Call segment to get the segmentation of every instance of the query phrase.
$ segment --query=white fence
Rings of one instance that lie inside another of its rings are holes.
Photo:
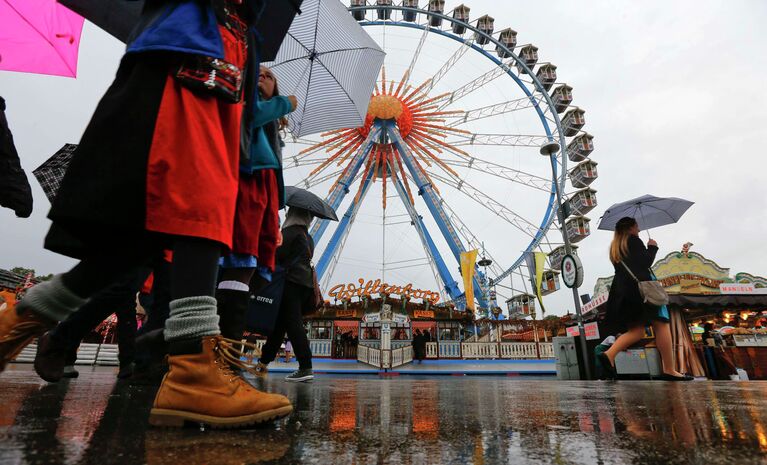
[[[546,342],[503,342],[499,343],[493,342],[462,342],[460,348],[461,352],[458,358],[471,359],[553,359],[554,355],[552,343]],[[442,358],[442,347],[440,347],[440,355]]]
[[[309,342],[311,352],[313,357],[330,357],[332,353],[331,352],[332,341],[328,339],[310,339]]]
[[[539,343],[540,353],[540,359],[555,359],[555,356],[553,348],[553,343]]]
[[[500,343],[500,352],[501,358],[508,359],[534,359],[538,358],[538,355],[536,347],[536,343],[533,342],[529,343]]]
[[[388,350],[383,350],[362,344],[358,344],[357,349],[357,361],[379,368],[386,369],[398,367],[412,362],[413,356],[412,346],[406,346]]]
[[[427,343],[426,344],[426,350],[425,357],[428,359],[435,359],[439,358],[438,345],[436,342],[429,342]]]
[[[406,346],[391,350],[391,368],[395,368],[403,365],[412,362],[413,358],[413,353],[412,346]]]
[[[495,359],[499,358],[499,346],[497,343],[487,342],[470,342],[470,343],[461,343],[462,356],[463,358],[482,359]]]

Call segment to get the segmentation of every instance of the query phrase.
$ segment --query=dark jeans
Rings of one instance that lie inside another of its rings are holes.
[[[123,366],[133,362],[135,354],[135,340],[137,327],[136,316],[136,295],[151,271],[147,267],[140,270],[125,278],[93,296],[87,303],[54,328],[51,332],[51,336],[57,344],[67,349],[68,355],[67,364],[73,364],[72,358],[83,338],[114,312],[117,317],[116,331],[119,350],[119,365]]]
[[[274,360],[286,334],[292,345],[300,369],[312,369],[311,351],[303,323],[303,319],[301,311],[313,292],[310,288],[287,282],[285,286],[282,302],[278,314],[274,329],[268,337],[266,342],[262,349],[261,362],[267,364]]]

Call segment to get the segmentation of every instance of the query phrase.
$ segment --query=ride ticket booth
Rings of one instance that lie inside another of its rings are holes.
[[[332,358],[337,359],[356,359],[357,355],[357,347],[359,340],[360,321],[356,320],[335,320],[333,323],[333,331]]]

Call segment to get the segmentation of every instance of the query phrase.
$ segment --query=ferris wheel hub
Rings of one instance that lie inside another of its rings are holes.
[[[389,120],[396,120],[403,114],[403,103],[397,98],[390,95],[377,95],[372,97],[368,109],[368,115],[374,119]]]

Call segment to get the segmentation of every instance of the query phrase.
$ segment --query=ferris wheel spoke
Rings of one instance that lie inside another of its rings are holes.
[[[418,44],[411,58],[410,64],[409,66],[403,75],[402,80],[400,84],[400,88],[397,93],[403,88],[407,89],[410,78],[420,55],[423,47],[429,35],[430,28],[427,25],[424,29]]]
[[[455,121],[450,122],[448,126],[453,127],[465,124],[474,121],[482,119],[510,113],[530,108],[536,105],[546,103],[540,98],[540,94],[536,92],[530,97],[525,97],[483,107],[478,108],[471,110],[464,111],[462,115],[455,116]]]
[[[495,274],[501,274],[504,270],[500,266],[498,262],[489,251],[487,251],[483,244],[461,219],[461,217],[455,213],[446,201],[440,195],[439,197],[442,207],[447,215],[449,220],[453,225],[459,235],[463,238],[467,245],[467,250],[475,249],[483,251],[483,255],[492,260],[491,271]]]
[[[495,163],[471,157],[472,158],[456,160],[445,159],[444,162],[448,165],[452,167],[466,168],[507,180],[524,186],[548,193],[551,191],[551,179],[546,178],[528,173]]]
[[[291,157],[284,160],[283,169],[286,170],[295,168],[300,167],[309,166],[313,166],[324,163],[328,160],[329,157],[316,159],[298,158]]]
[[[308,145],[310,146],[315,145],[322,142],[322,141],[296,137],[291,134],[288,137],[288,142],[299,145]]]
[[[315,186],[336,178],[345,170],[341,169],[326,174],[322,176],[308,176],[302,179],[295,184],[298,185],[303,185],[305,189],[310,189]]]
[[[443,65],[428,81],[429,83],[424,90],[427,95],[440,81],[461,59],[471,48],[471,47],[474,42],[473,35],[471,38],[464,40],[460,47],[448,59]]]
[[[489,71],[469,82],[451,92],[445,99],[439,108],[441,110],[454,103],[508,72],[512,70],[513,59],[495,67]]]
[[[538,148],[551,140],[550,136],[542,135],[527,135],[505,134],[476,134],[464,135],[456,135],[457,139],[446,142],[453,146],[466,146],[470,145],[481,146],[507,146],[530,147],[534,147]]]
[[[518,214],[472,185],[459,178],[449,178],[435,173],[431,173],[431,177],[448,185],[461,192],[469,198],[479,204],[493,213],[525,234],[534,239],[539,231],[538,227],[524,217]]]

